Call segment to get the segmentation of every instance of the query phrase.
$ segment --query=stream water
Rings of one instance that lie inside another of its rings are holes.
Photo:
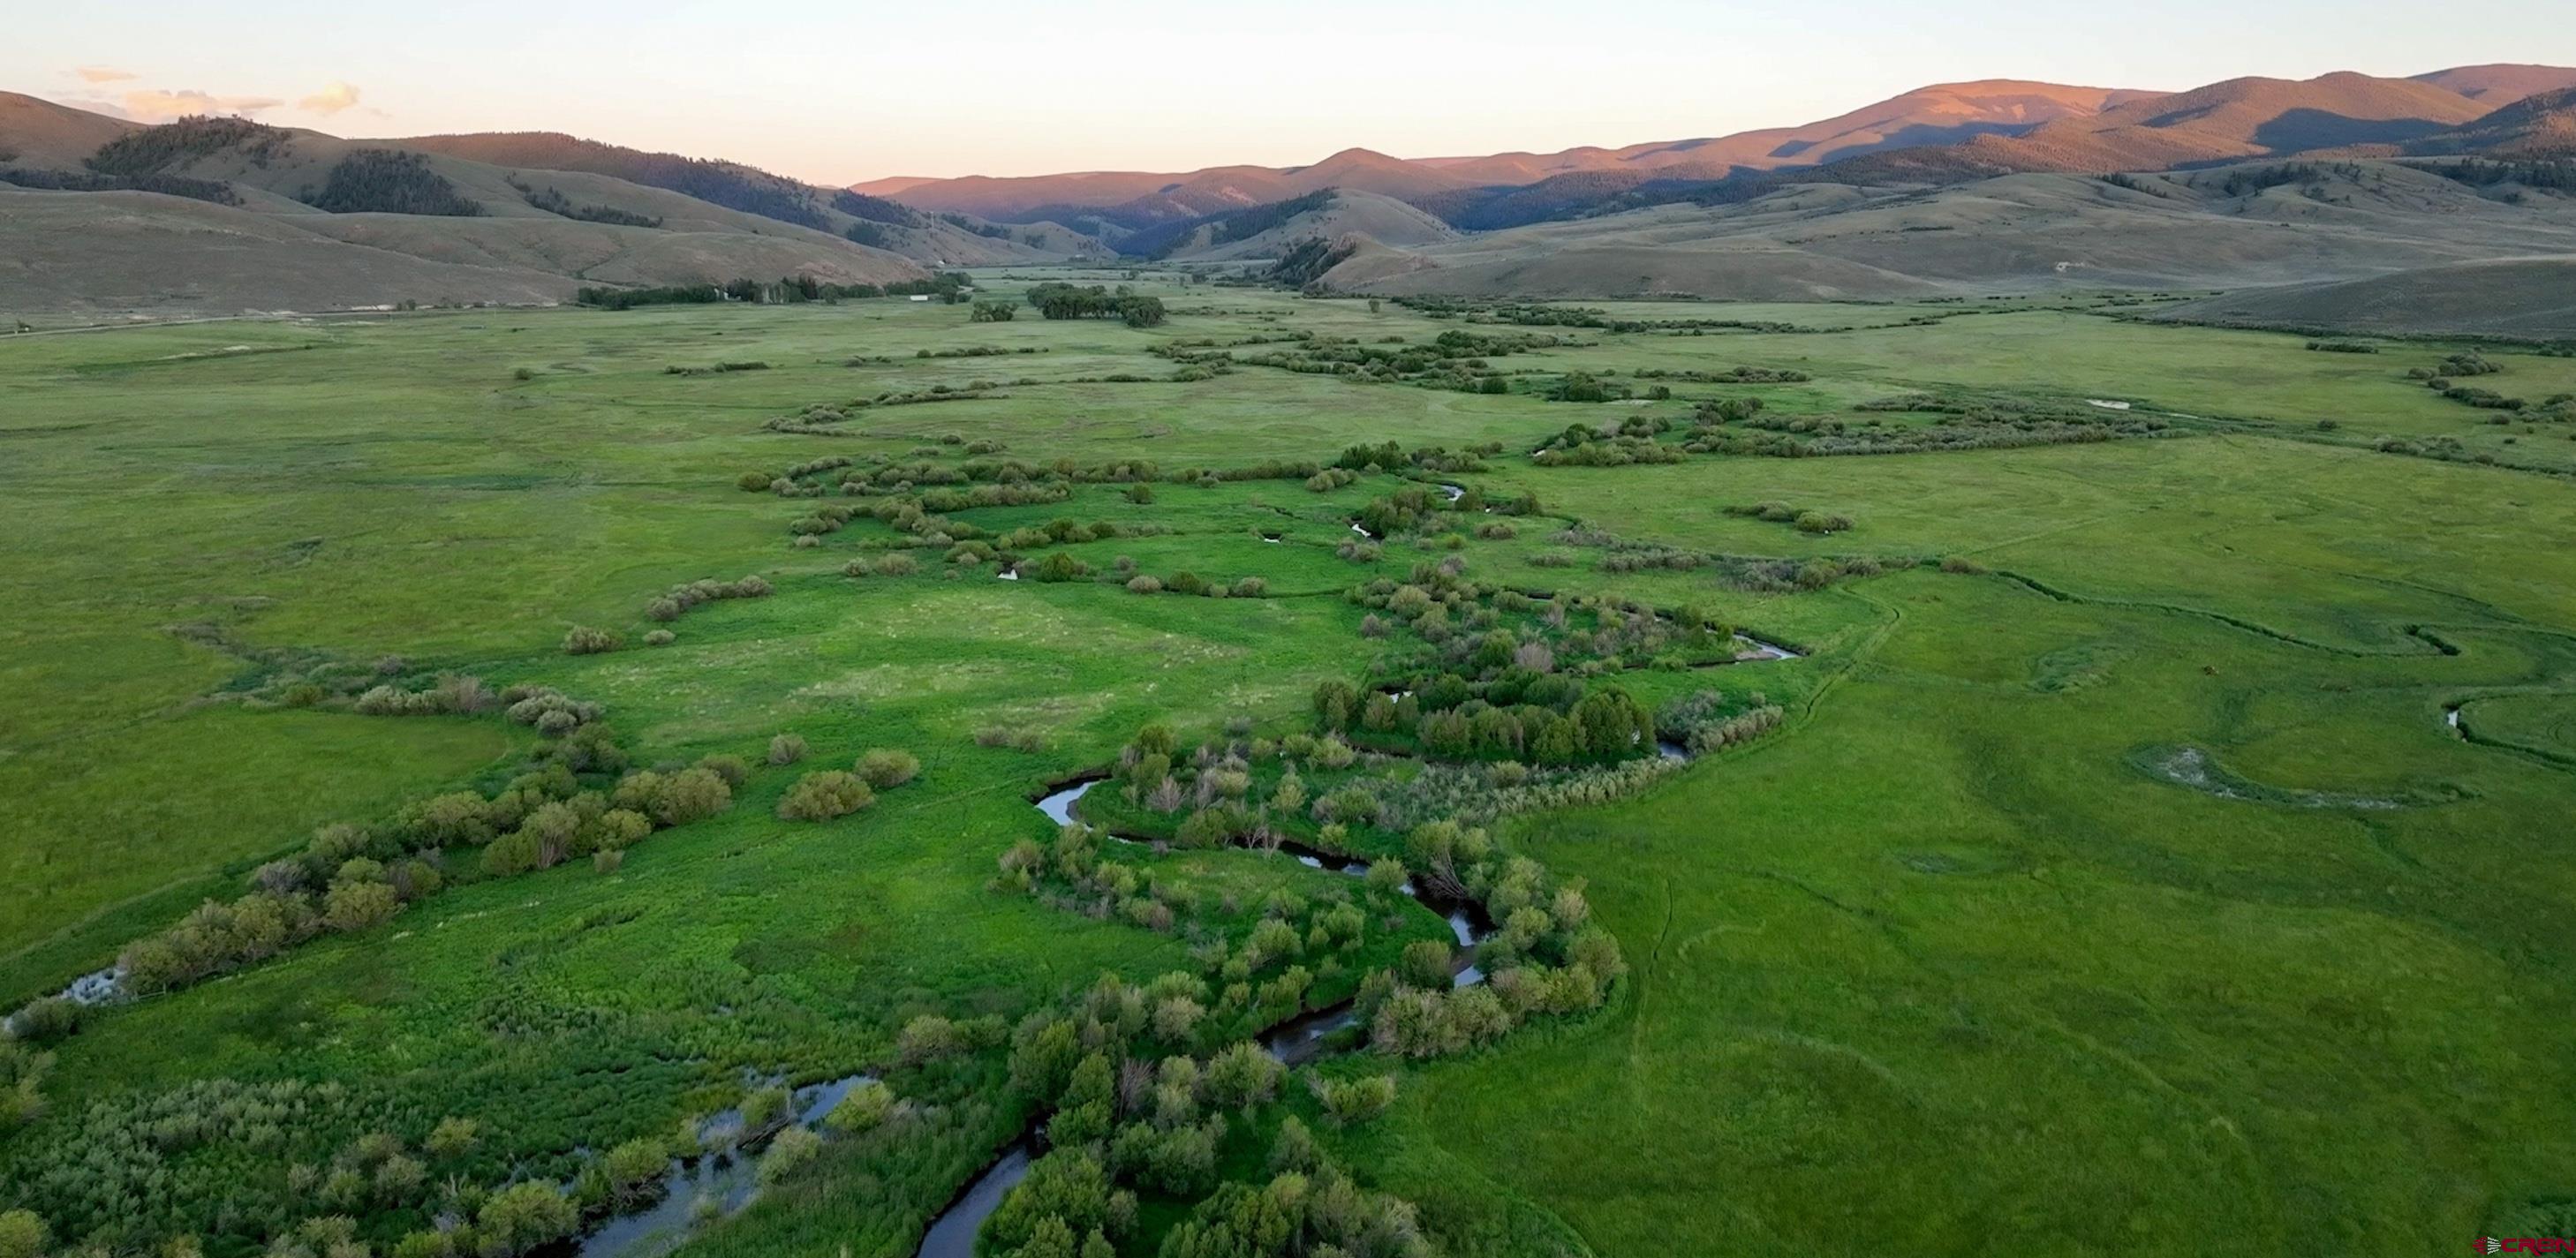
[[[127,994],[124,985],[126,971],[122,965],[115,965],[75,978],[56,997],[84,1006],[96,1006],[120,1000]],[[14,1027],[16,1015],[12,1013],[0,1018],[0,1028]]]
[[[1319,1054],[1328,1038],[1356,1021],[1348,1001],[1322,1009],[1305,1012],[1265,1031],[1257,1038],[1275,1059],[1294,1066]],[[1494,924],[1476,901],[1428,895],[1410,878],[1398,890],[1442,914],[1462,955],[1452,980],[1456,987],[1483,981],[1484,972],[1473,964],[1473,950],[1494,932]],[[1306,866],[1363,879],[1370,873],[1371,861],[1285,840],[1268,851],[1286,855]],[[1101,778],[1089,777],[1062,784],[1033,802],[1040,812],[1059,825],[1074,823],[1073,807]],[[1118,842],[1142,845],[1148,841],[1111,832],[1109,837]],[[1673,744],[1664,753],[1686,757],[1687,753]]]
[[[983,1222],[1000,1206],[1002,1199],[1028,1174],[1033,1152],[1029,1141],[1024,1139],[1010,1147],[1001,1158],[977,1176],[946,1209],[934,1218],[917,1250],[917,1258],[974,1258],[976,1236]]]
[[[742,1116],[729,1110],[700,1126],[701,1140],[725,1141],[727,1146],[698,1158],[675,1161],[659,1198],[647,1206],[609,1217],[584,1236],[577,1249],[578,1258],[660,1258],[686,1241],[699,1223],[738,1212],[758,1196],[757,1162],[751,1150],[732,1143],[741,1133]],[[915,1258],[973,1258],[975,1235],[1011,1189],[1027,1175],[1035,1150],[1026,1136],[1009,1147],[930,1222]],[[1257,1039],[1273,1057],[1292,1066],[1318,1056],[1334,1034],[1357,1023],[1356,1014],[1348,1001],[1325,1009],[1307,1012],[1263,1031]],[[1494,928],[1475,902],[1424,895],[1409,879],[1401,889],[1444,915],[1462,955],[1452,981],[1458,987],[1483,981],[1484,973],[1472,963],[1473,950]],[[794,1092],[795,1125],[813,1127],[869,1076],[863,1074],[810,1086]],[[1032,803],[1055,824],[1071,824],[1073,805],[1104,778],[1089,776],[1059,785]],[[1362,878],[1369,872],[1369,862],[1291,842],[1274,849],[1308,866]]]
[[[573,1252],[581,1258],[658,1258],[684,1243],[700,1223],[737,1213],[758,1196],[756,1145],[775,1135],[774,1129],[743,1141],[745,1118],[738,1109],[725,1110],[700,1123],[697,1134],[701,1143],[721,1146],[696,1158],[674,1160],[663,1182],[663,1193],[648,1204],[607,1217],[582,1237]],[[790,1125],[813,1129],[858,1086],[875,1078],[862,1073],[794,1089],[791,1096]]]
[[[1782,646],[1739,633],[1733,636],[1739,650],[1736,659],[1728,662],[1734,663],[1802,659],[1801,654]]]

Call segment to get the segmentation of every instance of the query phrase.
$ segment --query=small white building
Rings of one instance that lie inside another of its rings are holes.
[[[915,302],[927,302],[931,300],[930,296],[926,294],[916,294],[910,296],[909,300]]]

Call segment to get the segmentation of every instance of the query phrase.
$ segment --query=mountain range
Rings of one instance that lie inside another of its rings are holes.
[[[1352,292],[1588,297],[1881,298],[2067,287],[2208,288],[2332,284],[2419,269],[2576,254],[2576,68],[2482,64],[2393,79],[2344,72],[2303,80],[2243,77],[2172,93],[1999,79],[1927,86],[1807,125],[1625,146],[1409,159],[1349,148],[1309,166],[942,179],[894,178],[824,189],[728,161],[630,149],[545,131],[355,140],[222,118],[146,126],[0,92],[0,309],[122,311],[309,309],[383,304],[564,301],[581,285],[651,285],[799,275],[838,285],[920,283],[934,268],[1137,258],[1257,269],[1287,259],[1276,278]]]
[[[2181,92],[2083,87],[2012,80],[1988,80],[1923,87],[1820,122],[1716,137],[1602,148],[1408,160],[1351,148],[1306,167],[1226,166],[1187,172],[1089,172],[1005,178],[888,178],[853,185],[854,189],[926,208],[968,212],[999,220],[1056,219],[1117,233],[1338,188],[1395,197],[1430,208],[1457,226],[1504,226],[1476,220],[1479,207],[1499,200],[1547,201],[1531,191],[1587,189],[1586,206],[1650,183],[1711,182],[1761,172],[1829,166],[1864,156],[1902,151],[1915,156],[1887,170],[1952,177],[2024,170],[2152,170],[2364,142],[2413,140],[2448,130],[2535,94],[2576,88],[2576,68],[2482,64],[2393,80],[2342,72],[2304,81],[2244,77]]]

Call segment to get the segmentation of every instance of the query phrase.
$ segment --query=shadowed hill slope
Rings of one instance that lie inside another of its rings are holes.
[[[2088,118],[2053,121],[2013,137],[1981,136],[1957,145],[1911,149],[1868,156],[1820,172],[1840,179],[1943,181],[2019,172],[2107,173],[2114,171],[2156,171],[2368,144],[2398,144],[2452,130],[2490,111],[2471,100],[2431,83],[2339,73],[2302,81],[2244,77],[2175,94],[2125,103]]]
[[[421,136],[394,142],[402,146],[504,167],[584,172],[675,193],[746,214],[849,239],[936,266],[992,265],[1106,255],[1107,248],[1056,225],[1054,232],[1024,232],[964,216],[910,215],[895,223],[830,191],[737,163],[638,150],[551,132],[509,132]]]
[[[1808,165],[1891,147],[1950,143],[1986,133],[2016,133],[2055,119],[2089,115],[2109,106],[2150,97],[2155,93],[2009,80],[1988,80],[1923,87],[1820,122],[1716,137],[1636,144],[1618,148],[1580,147],[1547,154],[1519,152],[1477,157],[1400,159],[1363,149],[1348,149],[1307,167],[1220,166],[1191,172],[1083,172],[1025,177],[895,178],[854,185],[854,190],[926,208],[960,210],[1000,219],[1094,214],[1134,230],[1291,198],[1330,187],[1374,193],[1425,205],[1475,199],[1478,189],[1524,186],[1567,175],[1598,174],[1627,186],[1652,178],[1716,178],[1733,170]]]
[[[322,310],[377,306],[408,300],[434,304],[557,302],[571,298],[576,280],[520,268],[476,265],[343,241],[308,229],[302,223],[325,218],[261,214],[182,198],[139,192],[63,193],[0,191],[0,312],[72,312],[237,313],[249,310]]]
[[[2464,334],[2556,339],[2576,337],[2576,256],[2495,260],[2407,270],[2363,279],[2292,285],[2231,293],[2169,307],[2152,317],[2171,321],[2397,334]]]
[[[1398,199],[1368,192],[1332,189],[1302,197],[1141,233],[1123,244],[1129,252],[1160,258],[1212,261],[1278,257],[1300,241],[1319,238],[1331,240],[1355,233],[1390,246],[1413,247],[1455,240],[1460,234],[1435,217]]]
[[[800,275],[835,284],[880,284],[925,278],[925,269],[896,250],[871,247],[836,233],[601,173],[511,167],[386,141],[353,140],[229,119],[192,119],[147,129],[18,97],[0,101],[0,146],[26,155],[0,171],[11,209],[0,222],[0,307],[18,311],[125,309],[160,313],[561,300],[581,283],[656,285]],[[975,258],[1047,256],[1027,246],[975,249]],[[831,210],[824,227],[858,220]],[[942,223],[947,233],[985,239]]]
[[[2515,101],[2463,127],[2398,146],[2401,152],[2412,155],[2476,155],[2503,159],[2540,160],[2576,157],[2576,88],[2564,88],[2531,95]]]
[[[1337,269],[1324,277],[1327,286],[1387,294],[1570,297],[1682,294],[1739,300],[1863,299],[2102,288],[2171,289],[2283,284],[2503,257],[2576,252],[2576,200],[2547,194],[2513,202],[2430,171],[2390,163],[2286,161],[2146,177],[2019,174],[1941,187],[1792,184],[1737,205],[1672,205],[1483,234],[1412,250],[1402,267],[1376,258],[1365,273]]]
[[[2539,93],[2576,88],[2576,68],[2526,64],[2494,64],[2454,68],[2413,76],[2418,81],[2445,88],[2491,109]]]

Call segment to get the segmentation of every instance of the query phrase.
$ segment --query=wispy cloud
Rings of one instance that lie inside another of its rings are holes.
[[[360,88],[343,81],[334,81],[315,94],[303,98],[296,103],[299,109],[316,114],[333,115],[358,105],[360,98]]]
[[[94,84],[130,80],[138,77],[135,73],[113,67],[99,66],[82,66],[70,72],[85,82]]]
[[[278,98],[250,96],[218,96],[196,89],[173,90],[129,90],[116,101],[116,111],[133,120],[158,123],[193,114],[252,115],[283,106],[286,102]]]

